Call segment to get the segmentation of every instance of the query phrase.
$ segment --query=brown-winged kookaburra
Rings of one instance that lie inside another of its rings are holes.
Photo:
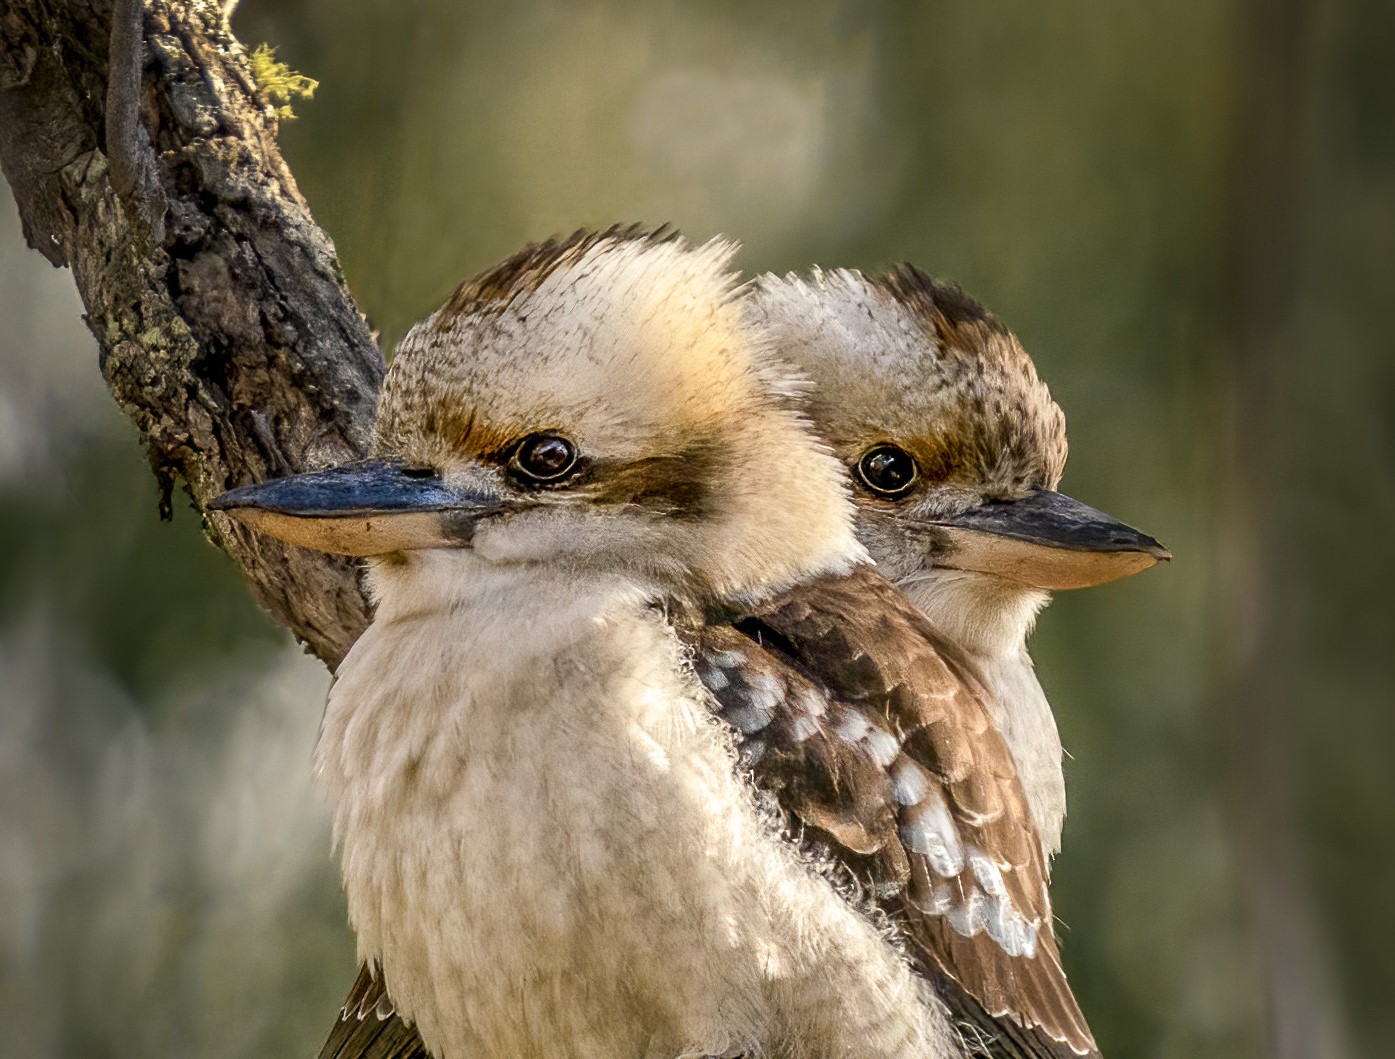
[[[967,1054],[944,998],[994,1016],[1031,1053],[1091,1053],[1095,1045],[1066,983],[1053,935],[1044,861],[1017,773],[970,666],[872,565],[855,537],[843,466],[811,435],[798,407],[800,382],[776,361],[767,335],[743,319],[726,242],[690,249],[678,239],[615,231],[533,246],[460,289],[401,343],[381,396],[373,460],[233,490],[214,505],[253,528],[309,547],[366,557],[376,617],[335,674],[315,763],[331,803],[349,907],[366,967],[331,1052],[364,1055],[432,1054],[438,1059],[672,1059],[695,1056],[903,1059]]]
[[[972,298],[908,265],[882,276],[852,270],[815,271],[808,277],[766,275],[754,284],[745,302],[751,321],[775,342],[778,352],[814,382],[806,407],[816,429],[849,469],[857,511],[857,534],[885,575],[893,579],[939,630],[967,655],[988,690],[988,705],[1011,750],[1047,857],[1058,851],[1066,806],[1061,743],[1052,711],[1038,681],[1025,643],[1050,590],[1093,586],[1135,573],[1171,556],[1155,539],[1055,491],[1068,455],[1064,416],[1016,338]]]

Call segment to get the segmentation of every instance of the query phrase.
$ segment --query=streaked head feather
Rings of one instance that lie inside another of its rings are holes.
[[[1064,416],[1015,337],[985,309],[957,287],[935,281],[909,264],[883,275],[867,275],[855,270],[814,271],[808,276],[761,277],[748,300],[751,317],[770,331],[782,354],[815,382],[809,409],[818,429],[848,463],[877,442],[894,442],[913,454],[948,510],[971,499],[1016,499],[1033,487],[1055,488],[1063,470],[1067,452]]]
[[[740,594],[789,583],[809,571],[862,553],[853,536],[841,468],[809,430],[795,401],[803,380],[774,357],[764,333],[744,319],[730,262],[736,245],[721,238],[693,248],[679,236],[630,228],[575,235],[530,247],[461,287],[437,312],[409,332],[397,351],[382,392],[376,438],[377,453],[439,469],[467,468],[476,489],[505,489],[508,458],[523,437],[553,431],[573,441],[586,467],[569,487],[538,494],[531,515],[510,516],[475,533],[475,551],[519,561],[550,556],[597,570],[615,562],[648,576],[691,579],[711,592]]]

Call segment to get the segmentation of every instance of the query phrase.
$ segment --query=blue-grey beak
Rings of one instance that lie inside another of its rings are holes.
[[[1036,588],[1055,589],[1086,587],[1125,577],[1171,558],[1171,554],[1156,539],[1066,495],[1039,488],[1016,501],[994,501],[936,521],[948,537],[949,551],[940,564],[949,567],[992,573]]]
[[[477,519],[502,511],[506,504],[499,496],[448,486],[436,471],[410,467],[394,461],[372,459],[231,489],[211,502],[209,509],[224,512],[254,529],[307,548],[344,555],[367,556],[423,548],[468,546]]]

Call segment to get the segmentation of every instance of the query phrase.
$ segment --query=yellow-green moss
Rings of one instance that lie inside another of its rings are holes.
[[[277,117],[283,120],[294,120],[293,103],[299,99],[311,99],[320,82],[297,72],[276,58],[275,49],[266,44],[260,44],[250,55],[250,72],[264,98],[276,108]]]

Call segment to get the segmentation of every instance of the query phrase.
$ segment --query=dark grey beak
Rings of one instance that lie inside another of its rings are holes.
[[[449,487],[436,472],[383,460],[365,460],[336,467],[234,488],[209,503],[209,510],[223,511],[252,528],[304,547],[339,554],[362,556],[425,548],[466,546],[470,541],[476,520],[504,509],[505,503],[498,495]]]
[[[1072,498],[1053,491],[1037,489],[1017,501],[988,503],[936,522],[947,531],[951,550],[942,565],[997,574],[1033,587],[1052,589],[1087,587],[1124,577],[1171,558],[1171,553],[1154,538]]]

